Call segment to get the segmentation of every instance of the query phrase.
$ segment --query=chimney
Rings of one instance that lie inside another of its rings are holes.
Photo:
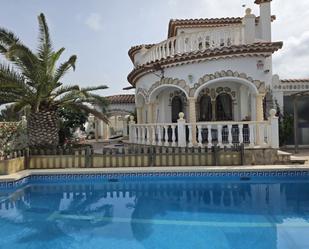
[[[246,11],[246,13],[242,20],[244,28],[244,40],[245,44],[249,44],[254,43],[255,39],[255,22],[256,16],[251,13],[251,9],[249,8],[247,8]]]
[[[255,0],[255,4],[258,4],[260,7],[260,12],[259,27],[260,31],[261,39],[268,42],[271,42],[271,1],[273,0]]]

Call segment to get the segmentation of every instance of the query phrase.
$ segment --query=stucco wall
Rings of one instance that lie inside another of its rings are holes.
[[[264,57],[255,57],[249,57],[231,58],[221,59],[203,62],[190,64],[186,65],[181,65],[165,69],[164,72],[165,72],[164,76],[167,78],[176,78],[185,80],[191,87],[202,77],[206,74],[213,74],[218,71],[226,70],[236,71],[240,73],[246,73],[250,77],[251,77],[255,80],[259,80],[265,82],[266,85],[270,85],[272,81],[271,67],[270,60],[266,61]],[[158,81],[159,79],[156,75],[152,74],[147,74],[139,79],[136,84],[137,90],[140,88],[144,88],[148,90],[154,82]],[[257,61],[261,60],[265,63],[264,70],[257,70]],[[267,69],[271,69],[269,73],[263,72]]]

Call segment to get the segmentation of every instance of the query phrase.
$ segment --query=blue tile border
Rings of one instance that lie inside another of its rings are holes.
[[[309,177],[309,171],[295,170],[291,170],[287,171],[263,171],[227,172],[160,172],[138,173],[103,173],[75,174],[67,173],[44,175],[30,175],[15,181],[10,181],[0,182],[0,189],[8,189],[21,187],[30,183],[38,183],[36,182],[44,183],[61,181],[72,182],[80,180],[106,180],[115,178],[125,180],[144,179],[142,180],[151,179],[158,179],[174,177],[206,177],[210,178],[221,177],[270,177],[278,178],[285,177]]]

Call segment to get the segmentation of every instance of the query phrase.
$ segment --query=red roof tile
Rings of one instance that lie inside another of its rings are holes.
[[[186,53],[180,55],[176,54],[175,56],[165,58],[142,65],[138,66],[132,70],[128,77],[128,81],[135,87],[136,80],[140,77],[146,72],[150,70],[155,65],[165,66],[171,64],[179,63],[188,61],[199,60],[215,57],[234,56],[247,56],[251,54],[258,55],[265,53],[273,53],[283,47],[283,42],[266,42],[264,43],[258,43],[239,45],[238,46],[234,45],[229,47],[225,47],[213,49],[209,49]]]
[[[309,82],[309,78],[307,79],[282,79],[281,82],[284,83],[305,83]]]
[[[241,17],[227,17],[225,18],[210,18],[190,19],[171,19],[169,23],[168,32],[168,38],[175,36],[177,32],[177,29],[181,27],[184,28],[202,27],[215,26],[225,26],[233,24],[241,24],[243,18]],[[276,20],[276,15],[272,15],[272,21]],[[256,23],[258,23],[260,17],[256,17]]]
[[[133,94],[124,94],[120,95],[115,95],[106,97],[106,98],[109,102],[111,104],[130,104],[135,103],[135,95]]]

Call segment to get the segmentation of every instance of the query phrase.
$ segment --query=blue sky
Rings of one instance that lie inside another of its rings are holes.
[[[129,85],[126,78],[132,68],[132,64],[127,54],[128,49],[134,45],[145,43],[154,43],[166,39],[169,19],[174,18],[192,18],[213,17],[244,16],[244,10],[241,6],[245,4],[253,9],[254,13],[258,16],[258,7],[253,4],[254,0],[158,0],[154,1],[146,0],[115,0],[111,1],[103,0],[1,0],[2,11],[0,17],[0,25],[14,31],[26,44],[35,49],[38,34],[37,15],[42,11],[46,16],[55,48],[65,47],[66,51],[62,59],[66,59],[72,54],[76,54],[78,58],[76,71],[68,74],[64,80],[69,84],[79,84],[85,86],[101,84],[107,84],[110,88],[101,93],[105,95],[115,94],[123,92],[122,88]],[[272,6],[272,12],[277,16],[277,20],[273,23],[273,40],[284,40],[284,49],[274,57],[274,72],[279,74],[283,78],[309,77],[309,34],[308,30],[309,24],[309,0],[292,1],[288,0],[274,0]]]

